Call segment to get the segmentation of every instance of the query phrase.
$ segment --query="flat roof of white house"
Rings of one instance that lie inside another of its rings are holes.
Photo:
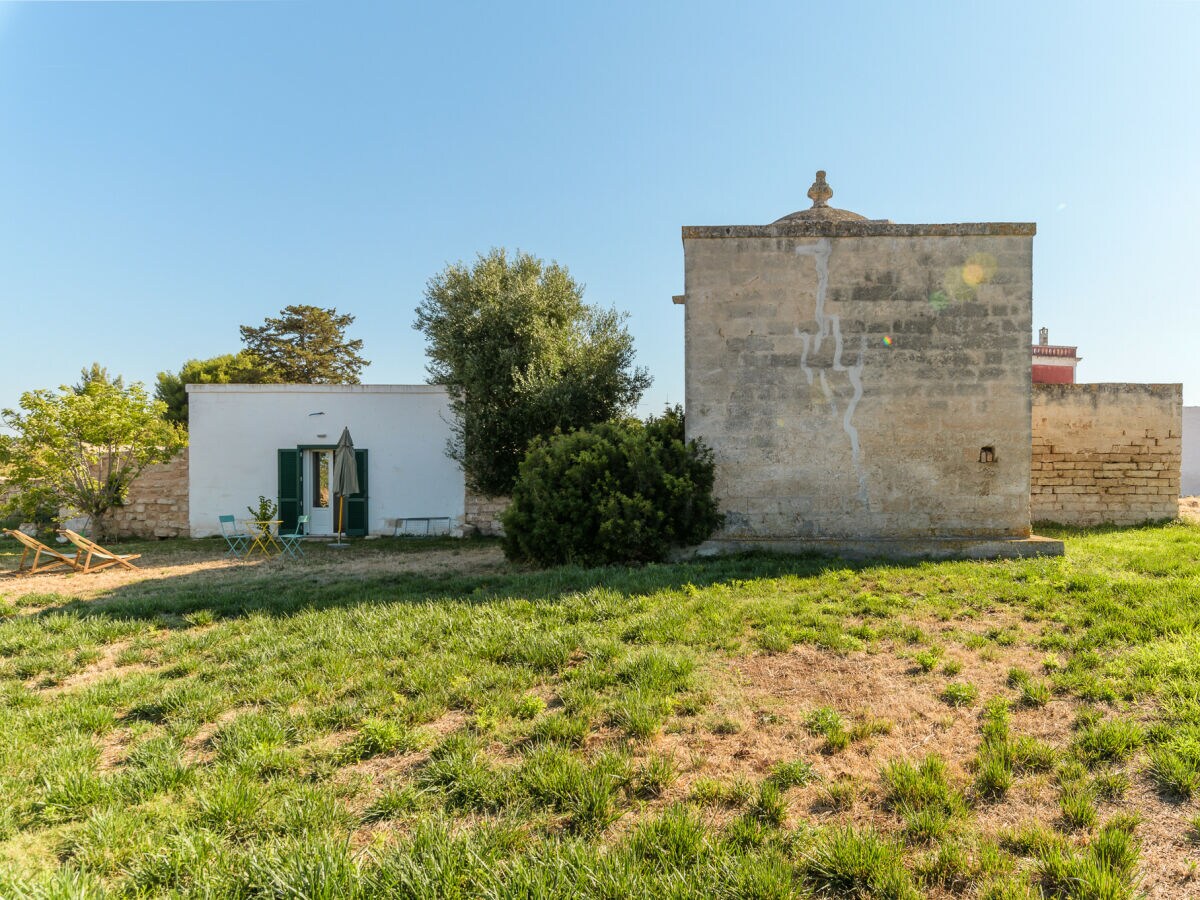
[[[363,393],[424,394],[447,393],[447,387],[443,385],[429,384],[404,385],[400,384],[194,384],[186,384],[186,393],[317,393],[330,394]]]

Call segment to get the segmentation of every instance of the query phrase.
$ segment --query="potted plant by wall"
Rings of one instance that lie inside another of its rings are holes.
[[[276,517],[278,510],[277,502],[265,496],[260,495],[256,506],[248,506],[247,509],[255,526],[259,529],[263,536],[269,535],[273,524],[277,522]]]

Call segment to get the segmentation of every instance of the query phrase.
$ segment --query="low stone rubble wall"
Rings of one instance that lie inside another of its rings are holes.
[[[165,538],[187,536],[189,531],[188,468],[188,451],[185,449],[168,463],[147,467],[132,484],[126,504],[110,513],[107,518],[106,530],[109,535],[121,538]]]
[[[167,463],[148,467],[132,482],[126,504],[111,511],[106,518],[106,534],[113,538],[161,539],[189,535],[188,452],[187,448]],[[62,520],[64,527],[91,532],[87,517]],[[0,502],[6,501],[14,491],[0,483]],[[22,525],[23,530],[33,534],[35,527]],[[62,515],[68,515],[70,510],[61,510]]]
[[[503,536],[501,516],[511,503],[511,497],[489,497],[475,493],[468,489],[465,496],[465,510],[463,524],[464,535],[472,533],[489,536]]]

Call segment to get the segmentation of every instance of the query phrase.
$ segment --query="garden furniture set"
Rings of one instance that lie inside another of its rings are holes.
[[[234,515],[220,515],[219,520],[222,535],[227,545],[226,557],[247,558],[258,552],[267,557],[274,555],[285,555],[293,559],[301,559],[304,555],[301,543],[309,519],[307,515],[298,516],[294,530],[285,534],[279,531],[282,520],[274,519],[246,519],[241,523],[247,530],[239,530]]]

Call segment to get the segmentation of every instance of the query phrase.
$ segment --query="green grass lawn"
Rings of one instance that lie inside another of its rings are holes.
[[[79,598],[80,577],[0,580],[0,897],[419,897],[841,897],[1116,898],[1200,894],[1196,870],[1200,784],[1200,527],[1177,524],[1128,530],[1065,532],[1066,558],[992,563],[852,564],[814,558],[749,557],[630,569],[526,571],[470,561],[494,545],[384,541],[361,544],[346,555],[314,547],[306,564],[231,567],[113,583]],[[193,541],[139,547],[166,569],[195,555]],[[12,542],[0,542],[0,568],[16,567]],[[439,553],[452,563],[424,572],[421,555]]]

